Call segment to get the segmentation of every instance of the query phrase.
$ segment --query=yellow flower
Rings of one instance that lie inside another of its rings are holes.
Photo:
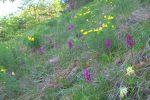
[[[28,40],[31,41],[31,37],[29,36],[28,35]]]
[[[86,21],[89,21],[87,18]]]
[[[104,29],[101,27],[100,26],[99,31],[102,31]]]
[[[115,18],[112,16],[108,16],[108,20],[113,20]]]
[[[107,17],[105,14],[104,18],[106,19]]]
[[[4,73],[6,73],[6,69],[2,68],[1,67],[0,71]]]
[[[35,38],[33,37],[28,36],[28,40],[31,41],[35,41]]]
[[[134,74],[134,71],[132,66],[130,66],[127,68],[127,73],[125,74],[131,76],[129,75]]]
[[[95,31],[93,32],[98,32],[98,28],[97,28],[93,30]]]
[[[102,26],[103,28],[107,28],[109,26],[107,24],[103,24]]]
[[[80,31],[81,33],[85,31],[83,30],[82,28]]]
[[[87,32],[83,32],[84,35],[87,35],[89,33]]]
[[[86,15],[88,13],[83,13],[83,15]]]
[[[125,95],[126,97],[128,90],[127,92],[127,88],[125,87],[120,87],[120,97],[123,98],[124,98]]]
[[[114,29],[114,25],[112,25],[113,30]]]
[[[6,72],[6,70],[5,69],[1,69],[0,71],[2,72]]]
[[[93,32],[92,28],[91,30],[87,31],[90,33]]]
[[[34,41],[36,39],[33,37],[32,36],[31,41]]]

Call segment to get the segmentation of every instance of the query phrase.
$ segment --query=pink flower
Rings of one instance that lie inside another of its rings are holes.
[[[43,54],[46,53],[46,47],[42,46],[38,48],[38,51],[41,56]]]
[[[71,38],[68,42],[68,48],[71,48],[69,49],[73,48],[73,40]]]
[[[107,39],[106,42],[106,48],[109,49],[111,48],[111,45],[112,43],[110,39]]]
[[[84,71],[84,75],[86,82],[91,82],[92,81],[90,73],[88,68],[87,67]]]
[[[134,44],[135,46],[135,41],[133,40],[131,35],[129,34],[127,34],[126,39],[126,45],[128,48],[132,48],[133,46]]]
[[[73,30],[75,26],[72,24],[71,24],[68,26],[68,30]]]

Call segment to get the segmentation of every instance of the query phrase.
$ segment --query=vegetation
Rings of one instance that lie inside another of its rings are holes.
[[[32,3],[28,5],[28,7],[23,9],[18,15],[6,17],[0,19],[0,83],[0,99],[4,100],[8,100],[12,99],[17,100],[108,100],[119,100],[117,99],[126,100],[134,99],[137,100],[150,100],[150,28],[150,4],[149,0],[85,0],[89,3],[82,2],[78,0],[61,1],[55,0],[49,5],[42,3],[36,4]],[[68,8],[73,5],[77,5],[72,9]]]

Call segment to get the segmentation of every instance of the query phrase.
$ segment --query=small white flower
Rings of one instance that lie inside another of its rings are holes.
[[[12,73],[13,77],[15,74],[13,71]]]
[[[125,95],[126,97],[128,90],[127,92],[127,88],[125,87],[120,87],[120,97],[123,98],[124,98]]]
[[[126,74],[130,76],[132,74],[134,74],[134,71],[132,66],[129,66],[127,69],[127,73]]]

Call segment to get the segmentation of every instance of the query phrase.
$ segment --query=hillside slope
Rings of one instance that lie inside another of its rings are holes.
[[[0,89],[0,99],[30,100],[108,100],[117,100],[121,99],[130,100],[130,99],[137,100],[150,100],[150,27],[150,4],[149,0],[94,0],[94,1],[76,10],[70,12],[66,12],[59,17],[49,20],[44,23],[33,28],[18,36],[13,40],[1,43],[0,52],[1,56],[0,63],[2,81]],[[5,67],[6,71],[3,71]]]

